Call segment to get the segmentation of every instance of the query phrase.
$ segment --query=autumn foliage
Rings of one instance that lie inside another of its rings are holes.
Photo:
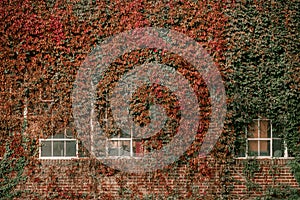
[[[243,91],[244,85],[255,90],[256,86],[250,80],[257,77],[258,68],[253,69],[254,74],[246,75],[253,66],[264,66],[266,54],[271,55],[266,46],[257,46],[259,41],[266,41],[254,31],[260,24],[247,24],[255,22],[254,18],[249,21],[247,17],[250,11],[264,16],[263,9],[271,13],[271,8],[259,1],[251,4],[251,8],[245,8],[245,3],[222,1],[197,1],[175,0],[165,2],[150,0],[113,1],[91,0],[64,0],[60,1],[48,0],[1,0],[0,5],[0,136],[0,153],[4,154],[5,150],[4,145],[11,134],[23,134],[33,142],[29,144],[37,147],[39,138],[45,138],[62,130],[73,122],[71,93],[77,72],[85,59],[93,49],[107,37],[140,27],[160,27],[180,32],[195,40],[207,50],[220,71],[226,88],[228,111],[223,133],[209,158],[203,158],[198,152],[208,128],[211,113],[209,95],[205,82],[188,62],[175,53],[161,50],[148,48],[132,51],[117,58],[110,66],[111,70],[106,73],[104,81],[98,84],[98,99],[96,107],[100,124],[105,114],[108,103],[104,96],[113,89],[122,75],[134,67],[150,61],[154,61],[165,64],[175,69],[189,81],[197,96],[201,113],[201,122],[203,126],[199,128],[194,141],[190,148],[181,156],[179,161],[148,176],[148,178],[158,180],[166,187],[164,191],[169,191],[167,183],[172,173],[182,166],[187,166],[190,170],[187,175],[191,183],[201,176],[202,181],[210,179],[215,171],[211,165],[217,163],[226,166],[218,173],[226,175],[233,154],[234,143],[242,127],[257,114],[251,109],[261,105],[259,101],[249,103],[246,98],[249,93]],[[177,98],[165,87],[153,84],[140,88],[136,91],[130,108],[136,122],[142,126],[149,124],[149,104],[159,104],[164,107],[169,118],[167,124],[172,129],[168,136],[163,130],[148,141],[144,141],[149,149],[159,149],[170,140],[176,131],[180,117]],[[289,105],[283,112],[293,112],[299,92],[299,67],[292,61],[285,65],[290,67],[284,81],[293,80],[284,89],[290,92],[287,99],[278,99],[281,103],[288,99]],[[103,165],[99,162],[93,160],[89,162],[93,175],[113,176],[119,176],[119,187],[127,175]],[[48,190],[64,198],[86,198],[84,194],[79,194],[73,191],[59,189],[54,177]],[[295,8],[293,1],[287,3],[285,23],[288,35],[295,30],[293,19]],[[283,59],[292,60],[296,57],[291,48],[285,49],[281,47],[287,44],[279,42],[269,60],[276,64],[276,55],[283,51],[289,52]],[[215,183],[226,196],[229,192],[230,175],[223,178]],[[288,116],[293,121],[285,123],[292,126],[291,136],[296,136],[295,127],[299,126],[298,116]],[[266,111],[268,116],[274,117],[276,108],[268,110],[269,104],[265,101],[260,111]],[[269,94],[276,99],[276,92],[264,88],[263,92],[257,95],[261,98],[269,98],[262,95]],[[178,194],[180,198],[193,198],[194,193],[190,187],[185,194]],[[97,180],[90,186],[91,196],[97,197]],[[295,150],[299,147],[299,138],[288,143]],[[10,156],[17,158],[23,147],[19,146]],[[133,198],[135,193],[128,194],[124,191],[118,195]],[[285,5],[281,2],[273,6],[280,11]],[[76,167],[70,168],[67,174],[75,176]],[[141,199],[137,184],[131,188]],[[81,150],[85,156],[89,155],[88,150],[81,146]],[[281,75],[276,72],[279,66],[272,73],[273,78]],[[274,40],[272,32],[268,32],[269,41]],[[101,198],[114,198],[108,192]],[[284,40],[285,35],[281,35],[276,41]],[[160,194],[165,198],[173,194]],[[31,177],[36,183],[42,180]],[[255,53],[256,57],[246,57]],[[112,118],[111,109],[108,116]],[[108,131],[108,136],[114,133]],[[249,36],[247,32],[256,36]],[[240,27],[239,23],[246,26]],[[260,30],[266,30],[267,26]],[[261,76],[267,76],[267,72]],[[275,105],[281,107],[280,103]],[[262,21],[261,24],[268,24]],[[296,37],[298,33],[293,33]],[[267,68],[272,71],[272,67]],[[242,113],[247,110],[247,114]]]

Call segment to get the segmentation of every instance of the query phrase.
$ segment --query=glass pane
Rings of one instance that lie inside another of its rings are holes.
[[[248,141],[248,155],[251,156],[258,156],[258,141]]]
[[[245,157],[246,155],[246,145],[245,144],[241,144],[238,148],[235,153],[237,157]]]
[[[93,138],[94,142],[93,140],[94,147],[93,150],[94,156],[99,157],[105,157],[106,155],[106,149],[107,145],[106,143],[106,139],[104,139],[104,138],[100,136],[98,138],[97,136]],[[80,156],[80,151],[79,154]]]
[[[53,156],[59,156],[57,157],[61,156],[64,156],[64,141],[53,141]]]
[[[278,139],[273,139],[273,157],[283,157],[284,155],[284,145],[282,140]]]
[[[248,137],[251,138],[257,138],[258,136],[258,122],[259,121],[255,120],[250,124],[249,123],[248,130]]]
[[[42,141],[41,144],[42,145],[41,148],[41,156],[44,157],[50,157],[51,155],[51,141]]]
[[[277,128],[279,127],[274,126],[274,124],[272,124],[272,138],[281,138],[282,136],[281,137],[282,129]]]
[[[76,156],[76,141],[66,141],[66,156]]]
[[[121,148],[120,155],[123,156],[130,156],[130,141],[120,141],[121,143]]]
[[[260,138],[270,138],[271,136],[271,127],[270,120],[260,120]]]
[[[120,142],[118,141],[109,141],[108,148],[108,155],[111,156],[118,156],[120,151],[120,148],[118,143]]]
[[[123,141],[119,140],[121,141],[109,141],[109,147],[108,152],[109,156],[130,156],[130,142],[129,140]]]
[[[63,139],[64,137],[64,133],[61,133],[53,135],[53,138],[58,138]]]
[[[82,141],[78,140],[78,156],[81,157],[88,157],[88,149],[84,146]],[[106,150],[106,149],[104,146],[102,150],[104,152],[100,155],[97,153],[95,153],[95,156],[100,156],[98,157],[103,156],[105,156]]]
[[[131,132],[126,132],[122,131],[121,130],[120,135],[119,137],[126,138],[130,139],[131,138],[131,134],[130,136]]]
[[[133,142],[133,153],[134,155],[132,156],[140,157],[144,155],[144,149],[142,141],[138,140],[134,141]]]
[[[270,141],[259,141],[260,143],[260,156],[270,156]]]
[[[73,130],[72,129],[68,129],[67,128],[65,137],[69,139],[75,138],[73,136]]]
[[[291,150],[288,148],[288,155],[286,156],[291,157],[295,157],[295,152]]]

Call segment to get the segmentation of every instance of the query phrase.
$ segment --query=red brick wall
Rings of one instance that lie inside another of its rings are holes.
[[[236,161],[236,165],[232,166],[231,170],[235,181],[234,184],[234,188],[231,195],[235,195],[240,198],[244,197],[247,199],[246,197],[261,196],[269,188],[273,188],[278,187],[281,185],[288,185],[295,188],[299,189],[299,185],[293,175],[289,166],[288,165],[289,159],[260,159],[256,160],[259,165],[259,169],[254,173],[252,177],[248,178],[252,183],[260,185],[251,189],[247,189],[247,175],[243,172],[245,168],[245,164],[246,160],[238,159]]]
[[[221,171],[227,166],[215,164],[212,160],[207,166],[204,161],[199,161],[198,167],[190,169],[186,163],[160,172],[143,174],[127,174],[115,171],[108,168],[104,168],[100,165],[94,166],[95,162],[88,159],[81,159],[76,161],[72,160],[41,160],[40,166],[34,170],[33,175],[29,178],[27,183],[19,186],[19,189],[30,192],[23,195],[22,199],[119,199],[123,198],[130,199],[137,197],[140,199],[151,196],[155,199],[165,199],[170,196],[180,199],[214,199],[221,196],[222,185],[220,184],[221,176],[220,178]],[[234,178],[230,184],[233,186],[233,190],[229,194],[232,199],[250,199],[256,196],[260,196],[265,192],[267,187],[274,187],[280,184],[285,184],[299,189],[299,186],[287,165],[288,160],[284,159],[274,160],[258,160],[261,169],[255,173],[251,181],[260,185],[260,187],[255,189],[246,189],[247,181],[246,176],[243,172],[244,165],[245,160],[236,159],[234,165],[229,165],[230,176]]]

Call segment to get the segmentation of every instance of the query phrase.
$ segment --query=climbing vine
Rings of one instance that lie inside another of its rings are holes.
[[[233,84],[230,90],[233,98],[232,104],[233,116],[236,141],[235,142],[235,150],[239,152],[239,147],[244,147],[245,138],[245,128],[252,120],[262,116],[272,120],[274,132],[280,132],[280,137],[284,138],[287,143],[290,157],[296,157],[292,162],[292,167],[296,176],[299,171],[295,163],[299,163],[300,142],[299,131],[299,101],[299,71],[297,51],[299,44],[297,40],[299,25],[299,13],[295,10],[299,9],[299,3],[295,1],[255,1],[257,2],[243,1],[245,2],[236,3],[233,9],[228,13],[230,24],[227,28],[230,48],[226,55],[228,60],[227,64],[233,71],[232,75]]]
[[[1,199],[11,199],[20,196],[24,191],[15,189],[18,184],[23,184],[26,182],[28,175],[30,175],[35,166],[35,163],[32,158],[36,152],[36,146],[33,141],[29,138],[20,134],[16,133],[12,134],[7,138],[2,150],[3,156],[0,161],[0,193]],[[26,168],[31,170],[26,170]]]
[[[104,107],[109,103],[104,98],[104,93],[112,89],[121,76],[135,65],[139,65],[151,61],[155,61],[168,65],[184,76],[193,87],[197,94],[203,127],[199,128],[193,144],[177,162],[161,170],[141,177],[149,183],[143,194],[137,183],[132,185],[128,175],[109,168],[94,160],[88,161],[89,171],[87,176],[89,191],[81,193],[59,188],[55,172],[60,171],[60,166],[52,169],[50,180],[45,178],[48,198],[113,198],[109,183],[105,182],[105,177],[116,177],[115,183],[119,188],[117,194],[123,198],[154,198],[158,197],[199,198],[217,197],[230,199],[233,181],[231,167],[235,162],[234,158],[238,149],[244,145],[245,126],[260,115],[272,120],[276,130],[287,143],[289,154],[295,157],[290,164],[299,183],[300,140],[299,97],[300,74],[298,50],[299,10],[299,3],[293,0],[285,1],[197,1],[175,0],[164,2],[140,0],[123,1],[77,0],[46,0],[42,1],[26,0],[3,0],[0,4],[0,57],[1,61],[0,70],[1,91],[0,140],[4,148],[1,169],[1,178],[5,179],[1,195],[9,197],[18,183],[26,180],[24,169],[28,163],[27,158],[36,158],[30,154],[22,155],[11,143],[7,142],[8,138],[19,138],[19,141],[27,142],[26,137],[17,134],[8,137],[9,133],[22,132],[24,118],[26,118],[26,133],[36,141],[39,137],[46,138],[67,126],[72,120],[72,106],[71,93],[76,74],[82,63],[91,51],[106,38],[125,31],[141,27],[161,27],[177,31],[190,37],[207,49],[221,73],[226,88],[227,102],[227,117],[222,135],[208,158],[198,154],[209,125],[210,113],[209,93],[204,82],[189,63],[178,55],[158,49],[144,49],[132,51],[121,56],[112,63],[104,81],[99,88],[97,106],[99,123],[104,116]],[[161,104],[166,110],[170,119],[167,125],[173,127],[166,137],[166,129],[145,143],[149,151],[162,148],[176,132],[180,116],[177,99],[170,91],[160,85],[153,85],[141,87],[134,95],[131,106],[131,113],[135,115],[135,121],[141,125],[149,124],[149,104]],[[83,168],[79,161],[74,161],[66,170],[67,175],[71,180],[80,175]],[[245,165],[243,172],[250,180],[258,167],[254,161]],[[184,171],[185,183],[176,172],[187,166],[188,170]],[[17,177],[11,180],[7,179],[13,171],[17,171]],[[207,191],[197,185],[201,182],[207,183]],[[87,149],[81,146],[82,156],[88,156]],[[171,181],[181,183],[176,187],[168,186]],[[28,176],[32,181],[38,183],[43,180]],[[219,177],[211,184],[208,180],[214,179],[215,173]],[[162,187],[161,191],[154,191],[158,184]],[[20,142],[22,148],[32,148]],[[138,108],[136,102],[140,102],[142,106]],[[107,135],[116,134],[109,130]],[[112,117],[110,109],[108,118]],[[28,109],[25,116],[24,108]]]

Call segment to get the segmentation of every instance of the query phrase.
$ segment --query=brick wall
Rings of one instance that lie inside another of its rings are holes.
[[[188,164],[180,164],[158,172],[142,174],[128,174],[116,171],[105,167],[93,160],[87,159],[82,159],[78,160],[41,160],[38,168],[34,169],[26,184],[21,185],[17,188],[28,192],[23,195],[22,199],[123,199],[131,199],[135,198],[142,199],[146,197],[154,199],[165,199],[172,196],[172,199],[215,199],[221,196],[222,187],[220,174],[222,170],[228,166],[218,164],[211,159],[207,165],[208,160],[199,160],[197,166],[192,168],[188,167]],[[229,195],[232,199],[251,199],[257,196],[261,196],[266,191],[268,187],[275,187],[281,184],[285,184],[299,189],[299,186],[287,165],[288,159],[269,160],[265,159],[257,160],[260,166],[250,179],[244,171],[246,160],[240,159],[236,159],[234,165],[229,165],[230,175],[233,179],[231,183],[232,189]],[[252,183],[258,183],[260,187],[254,188],[247,187],[248,178]]]
[[[253,161],[259,164],[259,169],[258,167],[251,177],[246,173],[245,175],[245,167],[247,160],[239,159],[236,161],[236,165],[232,166],[231,169],[234,179],[234,188],[232,194],[240,198],[244,198],[246,199],[252,197],[258,196],[262,196],[264,192],[271,188],[279,187],[283,187],[286,185],[299,189],[299,185],[296,180],[292,173],[290,168],[288,165],[289,159],[258,159]]]

